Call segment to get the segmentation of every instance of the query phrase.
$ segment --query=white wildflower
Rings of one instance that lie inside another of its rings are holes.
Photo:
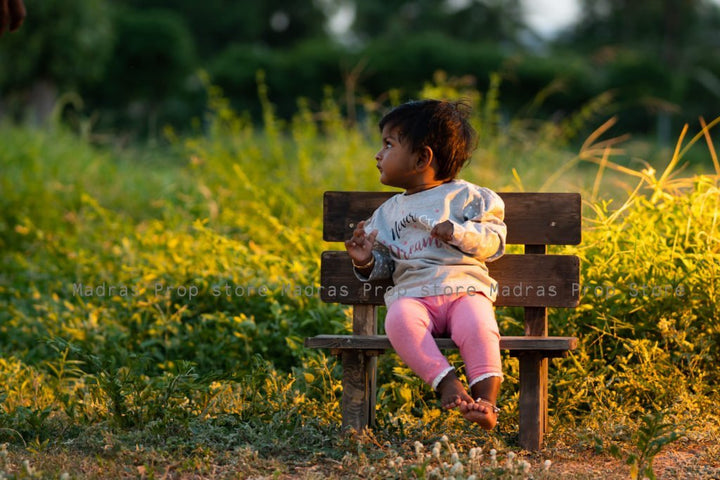
[[[524,460],[520,462],[520,465],[522,472],[526,474],[529,473],[531,467],[530,463]]]
[[[424,446],[418,441],[417,440],[414,444],[416,457],[418,462],[422,462],[424,459]]]
[[[455,452],[451,455],[451,463],[455,464],[459,462],[459,455]]]
[[[441,446],[439,442],[436,442],[434,445],[432,453],[434,457],[438,458],[439,459],[440,458],[441,450]]]
[[[70,476],[69,473],[65,472],[60,476],[60,480],[70,480]]]
[[[458,462],[453,465],[453,466],[450,472],[453,475],[462,475],[464,470],[464,467],[462,463]]]
[[[515,471],[517,465],[513,462],[515,456],[514,452],[509,452],[507,455],[506,464],[506,468],[510,470],[511,471]]]
[[[482,452],[482,448],[478,447],[473,447],[469,452],[469,457],[472,461],[476,459],[480,456]]]
[[[449,443],[449,440],[447,436],[445,435],[443,435],[440,440],[445,443]]]
[[[548,459],[544,461],[544,468],[546,471],[549,470],[552,464],[552,461]]]

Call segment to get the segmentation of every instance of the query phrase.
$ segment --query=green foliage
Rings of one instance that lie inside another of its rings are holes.
[[[221,0],[208,0],[201,3],[190,0],[115,0],[119,3],[142,9],[157,9],[171,10],[182,16],[192,32],[193,38],[203,56],[212,56],[232,42],[263,44],[283,48],[309,38],[325,38],[324,24],[326,17],[320,2],[304,2],[276,0],[261,2],[229,2]],[[286,16],[287,24],[282,21],[273,25],[273,16],[280,12]]]
[[[453,76],[474,78],[476,90],[488,89],[490,72],[501,72],[504,84],[503,117],[513,118],[530,106],[541,118],[563,118],[609,90],[616,95],[612,113],[618,115],[622,130],[657,135],[664,142],[671,142],[673,128],[698,118],[716,115],[712,100],[720,95],[717,45],[713,35],[720,23],[720,8],[709,0],[628,2],[613,0],[584,2],[581,21],[558,41],[545,45],[525,27],[522,2],[505,0],[445,2],[426,1],[287,1],[243,2],[172,0],[95,0],[42,1],[28,0],[29,17],[22,29],[0,42],[0,85],[4,115],[25,119],[30,108],[43,120],[49,109],[40,106],[75,94],[73,106],[106,132],[120,129],[152,138],[159,137],[158,125],[170,123],[185,133],[191,120],[203,115],[205,100],[193,73],[203,68],[226,93],[236,110],[249,111],[256,122],[262,114],[256,100],[254,79],[259,69],[265,71],[276,103],[276,114],[289,121],[298,111],[295,99],[303,95],[316,110],[324,99],[326,86],[335,89],[335,98],[351,120],[368,113],[357,109],[364,97],[379,98],[395,88],[403,99],[416,97],[439,68]],[[341,42],[330,32],[330,19],[355,18]],[[534,102],[539,91],[543,91],[544,102]]]
[[[0,85],[4,90],[12,88],[21,89],[26,88],[35,81],[52,81],[62,88],[72,88],[99,80],[104,75],[114,40],[109,4],[103,0],[28,0],[26,4],[30,14],[22,28],[12,36],[5,37],[0,44]]]
[[[193,71],[195,63],[193,41],[187,26],[179,15],[169,10],[152,10],[144,8],[142,10],[118,9],[114,16],[114,25],[117,39],[112,56],[113,60],[108,71],[108,78],[124,78],[121,84],[114,82],[102,89],[102,93],[109,96],[109,100],[116,106],[123,106],[135,100],[147,100],[155,102],[166,98],[179,90]]]
[[[387,1],[370,1],[358,2],[355,6],[355,17],[352,27],[353,34],[362,39],[374,39],[381,38],[385,41],[393,41],[420,31],[432,31],[456,39],[472,42],[492,41],[505,45],[518,44],[521,30],[525,27],[521,3],[517,0],[470,2],[447,4],[426,0],[411,3],[405,0],[391,0]]]
[[[714,307],[720,300],[717,282],[720,255],[710,233],[715,230],[719,194],[716,180],[700,176],[689,184],[689,192],[679,195],[664,195],[655,202],[641,195],[631,199],[620,209],[610,213],[607,203],[598,204],[581,246],[575,252],[582,258],[582,300],[577,312],[564,312],[556,316],[555,328],[580,337],[584,347],[580,350],[577,367],[564,370],[562,377],[574,376],[584,385],[583,390],[595,391],[592,399],[595,409],[599,403],[608,408],[641,411],[669,406],[692,392],[707,392],[702,386],[718,382],[717,371],[711,367],[717,362],[718,340],[712,320]],[[577,391],[560,390],[565,398],[577,395]],[[613,389],[605,388],[609,381]]]
[[[386,78],[393,78],[392,87],[400,90],[405,97],[411,97],[421,88],[424,83],[430,81],[437,70],[442,70],[453,76],[472,75],[476,82],[476,88],[483,89],[489,73],[499,70],[506,56],[497,46],[491,43],[480,43],[457,40],[435,32],[414,33],[395,39],[391,42],[379,39],[369,44],[359,57],[367,59],[362,86],[372,95],[377,96],[387,90]]]
[[[664,422],[664,416],[662,412],[643,415],[637,429],[632,436],[634,451],[628,454],[625,459],[630,468],[630,477],[634,480],[640,478],[657,479],[652,465],[653,459],[667,445],[681,438],[682,434],[676,431],[674,424]],[[618,458],[623,458],[623,454],[619,445],[611,445],[609,449],[612,455]]]
[[[342,85],[344,72],[351,67],[354,58],[337,45],[327,41],[310,39],[280,50],[257,44],[232,42],[226,45],[208,62],[207,69],[214,83],[222,88],[225,95],[232,99],[234,108],[240,111],[250,111],[254,118],[259,118],[262,112],[258,110],[256,77],[259,71],[263,71],[267,79],[267,85],[280,109],[279,114],[284,118],[289,118],[298,111],[295,104],[298,97],[306,97],[318,102],[323,98],[325,87]]]
[[[592,50],[620,43],[640,49],[657,58],[663,57],[671,62],[676,62],[685,54],[692,52],[693,48],[683,49],[683,45],[691,45],[699,40],[706,28],[712,29],[717,28],[720,18],[715,4],[705,0],[693,0],[682,2],[671,0],[644,0],[628,3],[621,0],[582,0],[581,15],[579,22],[566,32],[564,41],[575,42],[575,47],[584,50]]]
[[[126,151],[95,147],[61,128],[38,130],[0,125],[0,346],[0,436],[14,448],[44,451],[71,443],[98,456],[147,446],[192,455],[205,448],[219,453],[238,448],[249,465],[258,453],[303,457],[320,452],[357,471],[372,466],[395,476],[450,472],[445,459],[425,458],[400,464],[390,448],[376,449],[376,444],[432,441],[446,434],[457,447],[469,450],[479,442],[503,452],[517,440],[518,363],[505,356],[500,428],[490,434],[439,408],[432,392],[392,355],[379,357],[378,440],[360,446],[338,436],[340,386],[337,360],[302,346],[304,336],[349,330],[348,312],[343,306],[322,304],[318,289],[320,251],[331,247],[321,242],[321,192],[330,189],[379,189],[373,156],[379,143],[376,120],[385,106],[369,101],[361,105],[368,118],[350,122],[328,90],[319,110],[301,98],[296,115],[288,121],[279,118],[262,74],[258,78],[263,124],[255,127],[248,114],[237,114],[217,87],[207,85],[209,102],[203,131],[179,138],[168,128],[169,146]],[[653,159],[641,172],[620,165],[619,139],[600,140],[612,123],[597,128],[577,154],[566,149],[584,130],[591,129],[609,100],[602,96],[557,124],[518,117],[502,120],[502,77],[492,74],[487,91],[478,91],[469,79],[437,72],[434,83],[424,84],[423,95],[470,99],[476,109],[472,121],[481,133],[481,147],[462,176],[500,190],[580,189],[587,200],[582,244],[557,250],[582,257],[581,307],[550,312],[552,334],[579,336],[581,346],[566,359],[552,364],[550,385],[553,431],[582,443],[596,436],[630,453],[640,472],[675,437],[669,425],[685,423],[717,401],[720,332],[715,313],[719,293],[717,221],[720,198],[717,176],[678,176],[676,168],[693,143],[710,136],[708,128],[683,145],[685,132],[672,158]],[[464,474],[521,475],[520,461],[476,464],[461,461]],[[502,333],[521,331],[521,313],[509,309],[497,311]],[[628,197],[615,189],[615,201],[597,192],[629,177],[640,182]],[[673,413],[635,425],[632,417],[659,410]]]

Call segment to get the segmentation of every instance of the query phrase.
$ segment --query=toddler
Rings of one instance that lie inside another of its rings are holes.
[[[493,307],[498,285],[489,275],[485,263],[503,256],[505,248],[504,204],[498,195],[490,190],[456,178],[459,171],[469,160],[476,143],[476,134],[468,121],[469,107],[461,102],[426,100],[403,104],[386,114],[380,122],[383,146],[375,157],[381,183],[405,190],[383,203],[368,220],[360,222],[345,245],[359,280],[368,281],[391,277],[396,285],[385,294],[387,309],[385,329],[391,343],[402,360],[439,394],[441,403],[446,409],[458,408],[465,419],[478,423],[482,428],[491,429],[498,423],[496,401],[502,379],[499,333]],[[449,336],[454,340],[464,361],[470,392],[464,387],[433,339],[438,336]]]

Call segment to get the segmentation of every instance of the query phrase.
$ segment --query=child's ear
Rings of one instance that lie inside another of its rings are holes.
[[[420,151],[417,162],[417,168],[423,169],[431,167],[433,163],[434,157],[434,153],[432,149],[428,146],[423,146]]]

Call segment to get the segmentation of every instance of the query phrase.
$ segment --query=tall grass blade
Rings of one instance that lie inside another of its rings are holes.
[[[594,181],[593,188],[591,194],[591,198],[590,202],[593,204],[596,203],[598,195],[600,185],[607,162],[609,157],[610,149],[606,148],[601,159],[597,173]]]
[[[709,133],[709,127],[706,123],[703,117],[700,117],[700,121],[702,128],[702,133],[704,134],[713,163],[715,170],[716,174],[720,176],[720,163],[711,137]]]
[[[664,192],[664,186],[671,173],[674,169],[682,157],[681,156],[681,147],[688,130],[688,124],[685,124],[678,139],[673,156],[658,180],[653,187],[654,187],[654,192],[650,202],[655,203]]]

